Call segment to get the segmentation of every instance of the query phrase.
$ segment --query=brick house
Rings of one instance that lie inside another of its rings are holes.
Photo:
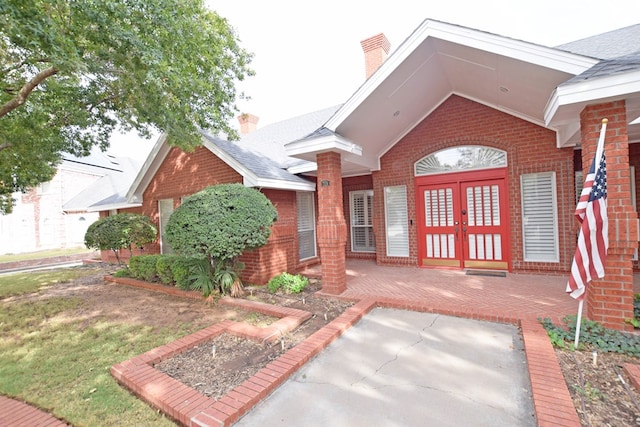
[[[354,257],[370,259],[379,264],[428,268],[491,269],[519,273],[568,274],[576,244],[577,226],[574,216],[577,189],[582,185],[583,170],[592,162],[602,118],[608,118],[605,150],[608,162],[609,252],[606,277],[588,288],[587,308],[590,319],[619,327],[624,318],[633,316],[632,278],[638,240],[635,169],[640,163],[640,107],[640,24],[553,48],[546,47],[438,21],[426,20],[391,55],[389,43],[382,33],[363,41],[367,81],[342,105],[257,129],[257,117],[248,114],[240,117],[244,137],[234,144],[203,133],[204,145],[189,155],[169,146],[161,137],[119,208],[151,216],[161,228],[158,243],[144,250],[161,253],[170,250],[162,237],[163,223],[183,197],[215,183],[240,182],[262,190],[277,206],[279,217],[268,245],[245,255],[245,280],[261,284],[280,271],[298,271],[313,263],[322,263],[323,291],[340,294],[346,287],[345,259]]]
[[[105,197],[110,197],[121,188],[127,189],[140,166],[131,159],[112,156],[95,148],[87,157],[79,157],[66,153],[52,180],[41,184],[25,193],[15,193],[13,197],[15,201],[13,212],[7,215],[0,215],[0,254],[29,252],[53,249],[84,247],[84,236],[89,225],[99,218],[99,213],[91,209],[91,205],[100,202],[103,209]]]

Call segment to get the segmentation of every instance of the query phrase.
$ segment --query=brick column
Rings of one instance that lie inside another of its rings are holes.
[[[318,207],[319,215],[317,232],[322,268],[322,291],[331,294],[339,294],[346,290],[346,266],[345,262],[346,224],[343,209],[343,200],[341,172],[341,154],[332,152],[317,154],[317,173]]]
[[[600,323],[606,327],[621,330],[633,330],[632,326],[624,321],[628,318],[633,318],[633,275],[632,258],[637,244],[637,215],[631,203],[629,164],[629,151],[626,118],[626,105],[624,100],[585,107],[581,114],[582,162],[585,177],[593,160],[603,117],[607,118],[608,122],[604,145],[607,163],[607,197],[609,225],[609,246],[604,279],[595,280],[588,284],[585,302],[586,315],[589,319]]]

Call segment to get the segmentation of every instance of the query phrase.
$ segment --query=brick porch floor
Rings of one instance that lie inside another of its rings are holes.
[[[520,274],[507,273],[507,277],[496,277],[472,275],[466,275],[464,271],[456,270],[426,269],[410,267],[389,267],[376,265],[373,261],[361,260],[347,260],[347,290],[340,296],[352,299],[373,298],[399,304],[406,302],[428,306],[441,311],[449,311],[483,319],[502,319],[511,322],[521,319],[535,320],[539,317],[548,317],[556,321],[568,314],[576,314],[578,303],[565,293],[566,282],[569,276],[559,276]],[[316,266],[316,271],[311,270],[307,273],[319,275],[320,271]]]

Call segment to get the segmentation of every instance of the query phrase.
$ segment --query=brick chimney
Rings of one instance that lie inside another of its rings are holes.
[[[390,48],[390,44],[385,35],[381,33],[361,41],[361,46],[365,54],[365,70],[367,79],[378,69],[387,58]]]
[[[243,113],[237,117],[240,124],[240,134],[243,135],[249,134],[257,129],[257,124],[259,120],[259,117],[248,113]]]

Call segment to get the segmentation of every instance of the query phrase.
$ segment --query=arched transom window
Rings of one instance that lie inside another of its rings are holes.
[[[503,167],[507,167],[507,157],[505,151],[485,146],[476,146],[470,145],[444,149],[426,156],[415,163],[415,176],[456,172]]]

